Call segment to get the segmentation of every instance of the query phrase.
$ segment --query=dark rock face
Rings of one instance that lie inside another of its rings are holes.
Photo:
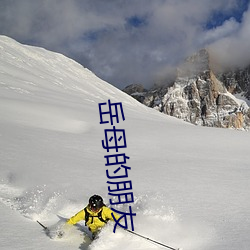
[[[122,90],[126,93],[132,96],[137,100],[142,103],[143,103],[144,99],[145,99],[144,95],[145,95],[147,91],[148,90],[144,89],[143,85],[139,84],[132,84],[128,86],[124,89]]]
[[[227,72],[221,73],[223,74],[218,74],[218,79],[223,82],[230,93],[234,94],[241,93],[249,100],[250,100],[250,66],[249,66],[244,69],[240,69],[232,70]]]
[[[173,84],[169,87],[165,86],[157,87],[147,91],[141,86],[129,86],[133,91],[127,92],[139,101],[148,106],[156,109],[168,115],[174,116],[197,125],[216,127],[243,129],[250,128],[250,110],[246,102],[237,98],[232,94],[241,94],[246,98],[250,98],[250,66],[246,69],[227,72],[215,75],[211,69],[208,51],[204,49],[187,59],[177,70],[177,76]]]

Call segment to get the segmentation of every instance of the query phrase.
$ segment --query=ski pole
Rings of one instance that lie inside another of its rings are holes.
[[[127,229],[124,230],[130,233],[138,236],[147,240],[155,243],[162,246],[172,250],[180,250],[182,249],[176,248],[174,248],[166,245],[157,241],[153,240],[149,238],[139,234]]]
[[[43,230],[48,230],[48,228],[42,224],[42,223],[37,220],[37,223],[43,227],[45,229]]]

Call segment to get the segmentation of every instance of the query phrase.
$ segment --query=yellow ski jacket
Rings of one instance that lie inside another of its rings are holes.
[[[94,212],[92,211],[87,207],[85,208],[89,214],[89,216],[88,221],[85,221],[86,224],[91,232],[94,233],[96,232],[106,224],[105,221],[106,221],[110,220],[114,221],[113,217],[112,217],[111,213],[113,213],[114,217],[118,220],[119,218],[120,217],[109,208],[105,206],[103,206],[98,212]],[[67,224],[69,224],[73,225],[82,220],[85,220],[85,210],[83,209],[69,219],[67,222]],[[104,221],[103,221],[98,218],[98,213],[99,215],[101,210],[101,217]]]

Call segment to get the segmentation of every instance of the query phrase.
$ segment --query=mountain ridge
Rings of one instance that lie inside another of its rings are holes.
[[[237,69],[233,71],[218,72],[213,67],[208,49],[202,49],[185,60],[176,70],[176,77],[172,84],[156,86],[149,90],[142,90],[142,86],[138,85],[131,85],[122,90],[129,94],[142,103],[148,106],[168,115],[176,117],[196,125],[227,128],[242,129],[248,130],[250,126],[250,110],[247,103],[250,96],[250,66],[242,70]],[[247,100],[242,100],[242,98]]]

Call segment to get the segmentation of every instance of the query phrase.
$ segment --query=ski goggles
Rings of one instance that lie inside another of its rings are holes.
[[[89,206],[91,211],[96,212],[100,210],[100,208],[96,206],[92,205]]]

